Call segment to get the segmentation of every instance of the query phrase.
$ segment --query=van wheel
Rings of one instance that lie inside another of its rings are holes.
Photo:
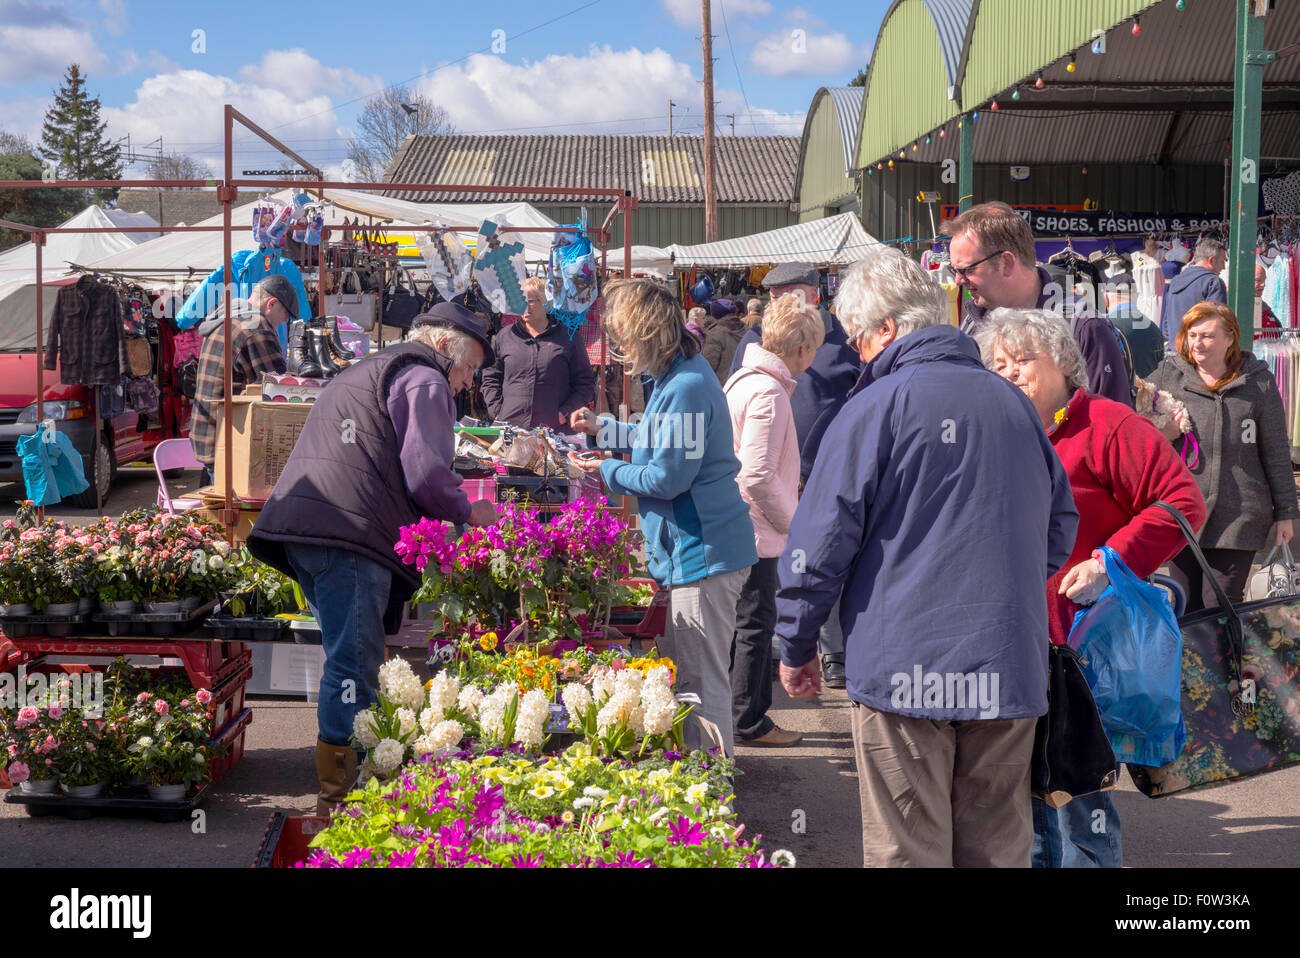
[[[116,470],[116,463],[112,447],[105,438],[101,443],[96,454],[92,454],[83,465],[89,485],[85,491],[72,496],[67,500],[73,507],[81,509],[96,509],[96,487],[98,486],[102,503],[107,504],[110,489]]]

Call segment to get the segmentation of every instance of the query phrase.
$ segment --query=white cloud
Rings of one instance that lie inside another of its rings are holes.
[[[121,36],[129,27],[126,6],[124,0],[100,0],[99,5],[105,15],[104,27],[107,32],[114,36]]]
[[[385,85],[378,76],[365,76],[350,69],[327,67],[300,47],[288,50],[268,50],[259,62],[241,67],[237,74],[241,80],[280,91],[291,97],[303,99],[322,93],[347,94],[347,99],[376,93]]]
[[[148,143],[162,135],[164,150],[192,155],[220,174],[224,164],[222,140],[222,105],[229,103],[309,159],[324,167],[324,159],[313,160],[313,148],[325,143],[332,154],[349,134],[338,126],[332,100],[324,94],[294,97],[278,89],[195,70],[179,70],[147,78],[137,90],[133,101],[121,107],[104,106],[101,114],[108,122],[108,133],[115,138],[130,133],[133,143]],[[283,158],[276,150],[236,126],[234,164],[236,175],[244,168],[276,168]]]
[[[92,34],[78,25],[62,22],[52,22],[44,25],[4,19],[11,9],[9,4],[0,9],[0,82],[21,82],[46,77],[61,77],[69,63],[78,62],[84,74],[92,74],[107,68],[109,61],[98,47]]]
[[[869,48],[856,46],[843,32],[816,33],[802,27],[795,27],[770,34],[759,41],[750,55],[749,64],[753,72],[772,77],[805,76],[818,76],[855,71],[865,64],[870,54]]]
[[[698,32],[702,27],[702,12],[699,0],[660,0],[661,6],[678,25],[684,27],[694,27]],[[758,17],[770,15],[773,10],[772,4],[764,0],[722,0],[728,18]],[[717,18],[721,16],[721,11],[714,7],[713,17]]]

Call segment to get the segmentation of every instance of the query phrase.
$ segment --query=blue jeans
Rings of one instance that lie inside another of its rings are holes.
[[[1077,797],[1060,809],[1054,809],[1037,798],[1032,799],[1034,835],[1030,862],[1034,868],[1118,868],[1122,866],[1121,838],[1121,823],[1109,791],[1101,791]]]
[[[328,744],[342,746],[350,743],[355,715],[376,701],[377,673],[384,657],[386,645],[383,619],[392,583],[390,570],[356,552],[344,549],[288,543],[285,548],[288,559],[321,631],[325,660],[319,689],[318,714],[319,738]]]

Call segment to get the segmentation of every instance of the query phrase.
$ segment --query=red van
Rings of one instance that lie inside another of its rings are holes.
[[[107,501],[112,480],[119,466],[150,458],[154,448],[165,439],[187,434],[188,407],[180,421],[183,426],[168,436],[160,426],[139,431],[139,414],[129,410],[109,421],[100,420],[98,425],[102,439],[97,459],[95,455],[95,431],[91,387],[63,385],[57,370],[44,372],[45,405],[44,416],[39,416],[36,409],[37,357],[34,351],[0,353],[0,484],[23,481],[21,457],[17,450],[18,438],[36,433],[39,418],[52,418],[60,432],[67,434],[82,457],[86,478],[92,484],[86,491],[67,500],[68,504],[78,508],[95,508],[97,485],[103,502]]]

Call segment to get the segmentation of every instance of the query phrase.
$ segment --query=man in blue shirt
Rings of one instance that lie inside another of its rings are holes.
[[[1132,302],[1133,279],[1130,273],[1122,273],[1102,284],[1108,310],[1107,316],[1128,342],[1135,374],[1143,378],[1150,376],[1165,356],[1165,340],[1156,322],[1141,312]]]

